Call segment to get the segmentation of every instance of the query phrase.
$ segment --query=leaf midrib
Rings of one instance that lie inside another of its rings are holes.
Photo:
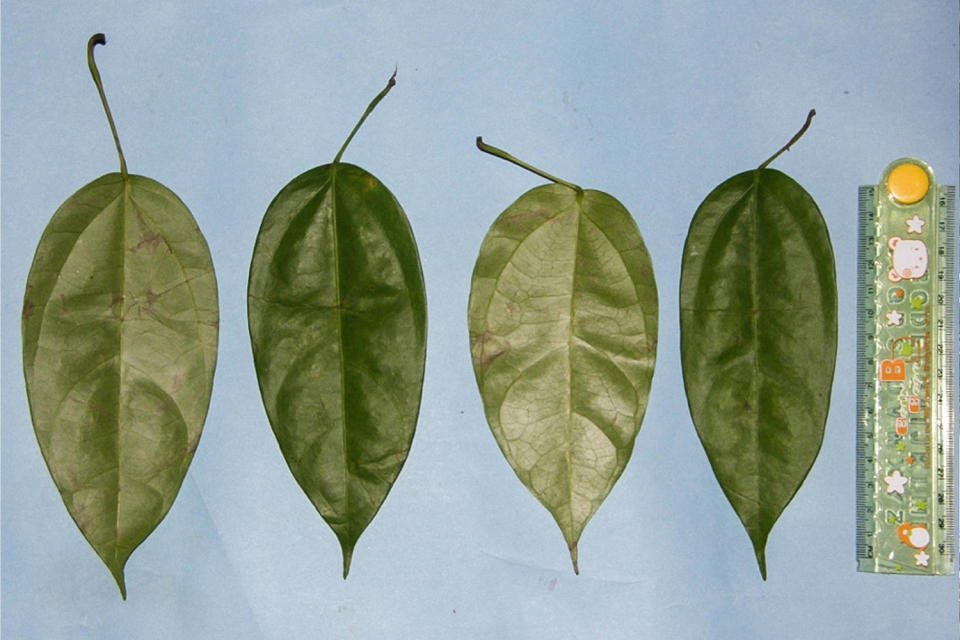
[[[348,445],[347,412],[348,408],[343,339],[342,302],[341,292],[342,288],[342,272],[340,266],[339,233],[337,219],[336,179],[338,166],[336,162],[331,165],[329,190],[331,206],[330,214],[332,231],[332,257],[334,269],[337,347],[339,365],[338,372],[340,387],[341,404],[340,419],[343,459],[344,513],[350,514],[350,484]],[[352,531],[348,530],[347,534],[352,535]],[[346,519],[349,523],[349,517],[345,515]]]
[[[749,199],[748,211],[751,217],[751,232],[753,236],[750,245],[751,276],[750,281],[754,310],[751,314],[751,322],[756,348],[752,350],[751,356],[754,366],[754,374],[751,380],[751,400],[754,404],[755,417],[753,434],[755,450],[761,451],[761,426],[764,424],[760,415],[760,387],[767,376],[761,363],[760,328],[765,325],[760,320],[761,313],[771,308],[761,304],[760,299],[761,290],[759,272],[760,267],[759,252],[760,248],[759,237],[760,222],[759,209],[760,184],[763,170],[754,170],[751,187],[748,193]],[[761,475],[762,466],[758,457],[754,478],[757,507],[766,506]],[[792,215],[792,210],[786,207],[783,209]],[[762,517],[758,510],[758,518]],[[810,391],[806,387],[803,391]],[[757,526],[761,526],[758,521]]]
[[[578,196],[574,202],[572,213],[576,218],[573,247],[572,252],[570,285],[571,289],[570,297],[568,335],[566,352],[568,367],[567,385],[568,401],[568,411],[565,423],[565,453],[567,494],[568,500],[567,507],[570,529],[568,543],[572,545],[576,544],[574,533],[575,527],[573,512],[573,491],[571,449],[572,424],[574,413],[573,390],[573,359],[572,355],[575,336],[574,324],[575,312],[577,266],[582,219],[582,201]]]
[[[751,326],[755,347],[751,356],[753,364],[753,374],[750,381],[751,392],[750,396],[753,406],[755,420],[753,432],[754,446],[757,451],[761,450],[760,443],[760,408],[759,401],[760,381],[762,373],[760,363],[760,319],[761,307],[759,299],[759,250],[758,246],[759,232],[759,186],[761,174],[761,170],[755,170],[753,174],[748,209],[751,219],[750,263],[751,261],[750,278],[751,296],[754,308],[751,314]],[[760,468],[760,463],[758,458],[753,477],[759,504],[763,502],[760,498],[761,491]]]
[[[120,561],[121,480],[122,476],[121,426],[124,422],[122,395],[126,365],[124,357],[124,327],[127,309],[126,300],[128,271],[127,262],[127,216],[128,200],[132,206],[132,200],[130,179],[127,175],[123,175],[121,181],[123,193],[122,204],[120,212],[121,228],[120,239],[122,283],[121,297],[123,301],[119,306],[118,331],[118,359],[119,377],[116,391],[117,403],[116,441],[117,462],[116,485],[116,502],[115,523],[113,535],[114,543],[114,564],[118,565]],[[120,568],[122,581],[122,566]]]

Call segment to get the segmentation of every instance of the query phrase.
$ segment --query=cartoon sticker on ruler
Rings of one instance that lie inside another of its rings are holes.
[[[911,218],[906,220],[907,229],[907,233],[912,233],[921,234],[923,231],[923,227],[926,222],[917,215],[915,215]]]
[[[903,417],[897,417],[895,424],[895,431],[897,435],[902,437],[906,435],[908,430],[908,422],[907,418]]]
[[[910,297],[910,324],[915,327],[921,328],[926,326],[927,322],[927,312],[923,309],[927,302],[927,296],[924,291],[920,290],[912,293]]]
[[[914,337],[904,336],[891,341],[891,357],[887,359],[882,359],[879,364],[879,381],[884,382],[904,382],[906,378],[906,364],[920,361],[920,357],[913,355],[915,350],[922,355],[919,343]],[[898,346],[900,357],[897,357]]]
[[[880,364],[880,372],[879,377],[882,382],[903,382],[905,379],[905,362],[901,359],[892,358],[882,360]]]
[[[920,551],[913,556],[917,566],[928,566],[930,556],[925,551],[931,540],[929,532],[925,525],[919,524],[904,523],[897,528],[897,535],[902,543],[914,549],[918,549]]]
[[[884,477],[883,479],[887,487],[887,494],[896,493],[902,496],[905,492],[905,486],[910,478],[902,475],[899,470],[895,470],[889,475]]]
[[[908,409],[910,413],[919,413],[921,410],[921,399],[919,395],[910,395],[908,398]]]
[[[888,245],[892,253],[892,267],[888,274],[888,279],[892,282],[898,282],[905,279],[918,279],[924,276],[927,270],[928,254],[926,245],[923,241],[903,239],[897,235],[889,239]]]

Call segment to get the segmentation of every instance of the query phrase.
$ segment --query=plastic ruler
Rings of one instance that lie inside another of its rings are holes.
[[[956,309],[956,228],[954,187],[938,186],[928,164],[912,158],[901,158],[887,166],[879,184],[859,187],[858,319],[857,338],[857,554],[859,571],[927,575],[952,575],[955,567],[954,432]]]

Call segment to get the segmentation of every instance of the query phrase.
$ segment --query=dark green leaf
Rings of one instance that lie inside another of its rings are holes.
[[[797,182],[779,171],[763,168],[738,174],[715,188],[699,207],[691,223],[683,254],[680,291],[681,350],[683,374],[691,416],[717,479],[753,542],[761,574],[766,578],[765,545],[772,527],[806,477],[820,449],[828,410],[837,349],[837,295],[833,252],[825,224],[815,201]]]
[[[469,326],[474,369],[489,425],[501,449],[521,481],[552,514],[564,535],[577,571],[577,543],[584,528],[627,465],[644,414],[653,373],[657,341],[657,295],[651,261],[635,223],[627,210],[610,195],[563,183],[537,187],[520,197],[499,216],[484,239],[473,274],[469,308]]]
[[[209,251],[192,215],[174,193],[149,178],[128,174],[120,152],[122,172],[105,175],[80,189],[59,208],[43,233],[28,276],[22,316],[23,358],[28,400],[38,442],[50,472],[73,519],[114,576],[125,598],[124,566],[132,551],[150,534],[171,507],[199,441],[210,398],[217,352],[218,314],[216,282]],[[99,78],[92,61],[92,45],[104,42],[99,33],[88,44],[90,64],[99,89]]]
[[[248,317],[255,364],[264,405],[278,442],[294,477],[341,542],[346,578],[355,544],[384,501],[406,459],[413,437],[420,404],[425,359],[426,301],[419,259],[409,222],[396,199],[374,176],[355,166],[339,162],[341,151],[334,163],[309,170],[286,185],[268,207],[254,249],[248,291]],[[372,103],[353,133],[392,85],[394,80]]]

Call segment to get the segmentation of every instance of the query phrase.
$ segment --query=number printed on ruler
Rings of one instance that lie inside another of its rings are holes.
[[[860,187],[859,230],[857,453],[857,554],[859,571],[929,575],[951,575],[954,571],[954,382],[954,343],[956,332],[954,188],[936,185],[932,171],[924,162],[906,157],[888,165],[879,185]]]

